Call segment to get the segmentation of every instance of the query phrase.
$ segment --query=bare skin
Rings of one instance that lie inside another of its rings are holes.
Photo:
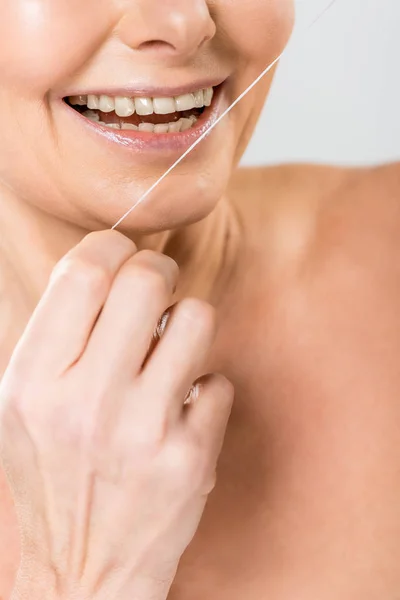
[[[184,555],[169,597],[173,600],[199,599],[238,600],[268,597],[277,600],[318,597],[322,600],[376,600],[386,598],[395,600],[400,584],[398,565],[400,554],[400,457],[398,448],[400,379],[398,374],[400,281],[398,277],[397,257],[400,228],[398,201],[400,186],[398,165],[370,170],[345,170],[316,167],[290,167],[238,171],[228,193],[240,226],[234,232],[227,259],[227,284],[222,295],[220,285],[203,293],[216,304],[219,332],[209,363],[210,370],[223,372],[236,386],[235,404],[219,466],[217,486],[211,496],[195,540]],[[0,527],[8,555],[2,555],[0,597],[7,598],[10,593],[19,555],[15,518],[6,486],[2,483]],[[30,300],[17,285],[9,299],[16,310],[13,321],[15,328],[4,341],[9,352],[29,313]]]
[[[281,53],[292,31],[295,16],[293,0],[100,0],[0,0],[0,108],[4,115],[0,153],[0,285],[1,457],[6,459],[16,506],[2,480],[0,595],[9,597],[20,555],[15,517],[19,517],[23,563],[34,561],[19,580],[13,600],[71,600],[71,590],[91,599],[166,600],[181,553],[185,553],[169,595],[172,600],[240,600],[247,599],[396,600],[399,588],[399,382],[398,166],[361,171],[298,166],[233,173],[251,136],[273,79],[272,71],[164,183],[157,193],[124,222],[123,237],[106,231],[201,132],[201,124],[178,134],[124,133],[86,121],[65,103],[74,96],[108,96],[129,99],[170,99],[182,93],[216,92],[202,125],[227,106]],[[217,371],[229,378],[236,388],[235,404],[219,466],[219,480],[193,543],[183,552],[197,530],[205,500],[213,486],[215,466],[230,407],[232,387],[215,374],[191,412],[183,408],[183,394],[196,375]],[[144,362],[149,342],[161,312],[177,301],[176,324],[184,306],[197,307],[186,329],[168,329],[153,353],[164,360]],[[106,243],[94,252],[96,267],[80,259],[68,267],[81,278],[48,279],[67,251],[80,253],[85,242],[94,248],[97,230]],[[85,501],[93,472],[113,481],[92,504]],[[64,594],[56,594],[50,574],[57,573]],[[214,305],[219,329],[213,346],[215,329],[210,304]],[[107,119],[103,98],[96,116]],[[75,321],[85,308],[92,318]],[[93,524],[87,540],[82,522]],[[34,447],[27,442],[26,432],[34,432]],[[118,255],[111,274],[105,265]],[[60,308],[72,317],[55,319]],[[92,565],[82,576],[80,564]]]

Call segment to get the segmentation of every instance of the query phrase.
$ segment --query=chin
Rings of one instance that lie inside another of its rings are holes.
[[[155,233],[177,229],[199,222],[207,217],[213,212],[224,195],[229,182],[231,171],[218,175],[211,172],[208,176],[197,172],[180,177],[175,177],[171,174],[169,181],[165,179],[144,202],[135,208],[118,227],[119,231],[129,234],[151,235]],[[85,211],[86,217],[80,219],[79,225],[91,230],[105,229],[113,226],[137,201],[142,193],[148,189],[146,186],[140,187],[140,194],[136,185],[132,185],[132,193],[126,190],[122,193],[116,189],[111,189],[100,199],[97,207],[89,211],[93,213],[88,220],[88,206]],[[116,205],[110,205],[110,198],[118,198]]]

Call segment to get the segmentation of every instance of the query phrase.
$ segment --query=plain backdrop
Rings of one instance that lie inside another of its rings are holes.
[[[400,159],[400,0],[338,0],[317,24],[300,37],[294,37],[285,56],[281,60],[270,96],[251,144],[242,162],[247,165],[289,162],[311,162],[345,164],[373,164]],[[302,19],[306,16],[309,23],[328,0],[297,0],[302,3],[298,14]]]

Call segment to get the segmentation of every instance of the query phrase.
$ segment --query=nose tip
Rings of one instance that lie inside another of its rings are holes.
[[[118,34],[123,43],[133,49],[138,51],[160,55],[180,57],[189,57],[196,53],[205,43],[213,38],[216,32],[216,27],[205,0],[140,0],[135,2],[133,8],[125,14],[119,25]]]

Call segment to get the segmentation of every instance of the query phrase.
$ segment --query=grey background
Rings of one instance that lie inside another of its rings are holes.
[[[293,38],[287,53],[281,61],[273,87],[254,138],[242,162],[247,165],[302,161],[341,164],[371,164],[400,159],[400,0],[337,0],[335,4],[316,25],[300,38],[298,31]],[[299,27],[302,31],[327,0],[297,0],[302,3],[299,8]]]

